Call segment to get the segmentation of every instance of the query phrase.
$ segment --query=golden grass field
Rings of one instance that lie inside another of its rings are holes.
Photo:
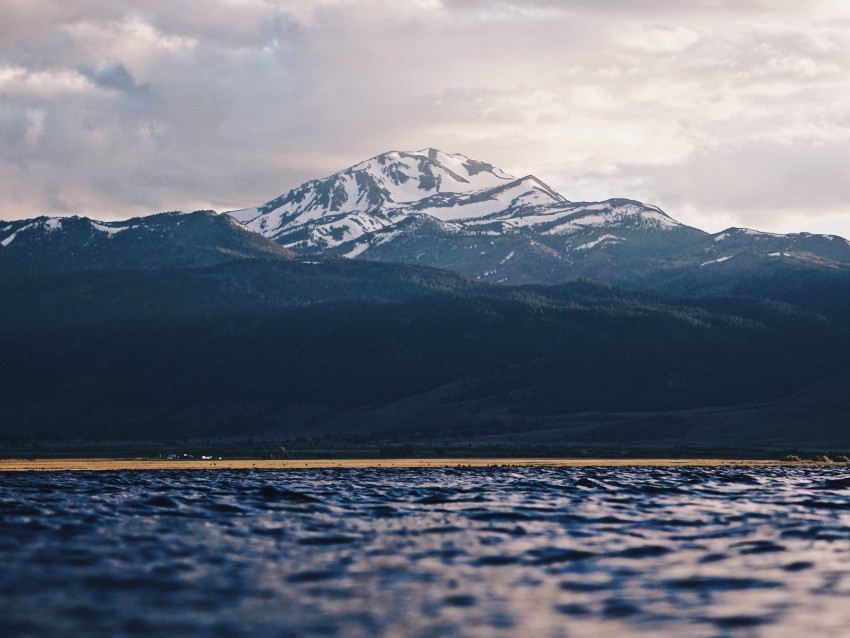
[[[55,471],[78,470],[96,471],[143,470],[273,469],[366,468],[422,468],[518,466],[578,467],[599,466],[615,467],[636,466],[770,466],[806,463],[812,462],[791,462],[772,460],[720,459],[590,459],[522,458],[438,458],[388,459],[323,459],[301,460],[275,459],[229,459],[207,460],[185,459],[171,460],[157,459],[69,458],[65,459],[0,459],[0,471]]]

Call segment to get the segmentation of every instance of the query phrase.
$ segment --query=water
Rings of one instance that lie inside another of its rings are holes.
[[[850,634],[850,471],[847,467],[719,468],[551,468],[234,471],[0,473],[0,636],[621,636],[837,636]]]

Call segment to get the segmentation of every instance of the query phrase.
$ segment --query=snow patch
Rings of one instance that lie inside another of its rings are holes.
[[[704,263],[700,264],[700,267],[702,267],[713,264],[721,263],[726,261],[732,258],[731,254],[730,256],[723,256],[719,258],[704,262]]]
[[[355,247],[347,253],[342,256],[349,259],[352,259],[363,253],[363,252],[369,248],[369,243],[360,243],[355,245]]]
[[[511,251],[505,258],[500,261],[500,265],[504,264],[515,256],[515,252]]]
[[[785,236],[781,234],[766,232],[743,228],[745,229],[738,229],[744,234],[755,237],[769,237],[780,238]]]
[[[12,243],[19,233],[33,227],[36,223],[31,223],[21,227],[13,233],[1,241],[0,240],[0,245],[4,247],[8,246]],[[12,226],[6,227],[8,228]]]
[[[388,242],[392,240],[401,234],[401,231],[395,230],[397,231],[391,231],[379,234],[375,236],[375,244],[380,245]]]
[[[508,211],[517,208],[529,208],[558,202],[552,195],[543,189],[532,179],[524,179],[500,189],[481,189],[460,195],[455,199],[444,202],[437,202],[433,205],[421,209],[421,212],[443,221],[462,220],[485,217]]]
[[[575,250],[587,250],[592,248],[602,243],[621,243],[624,239],[620,237],[615,235],[605,234],[596,239],[578,246]]]
[[[104,222],[90,221],[91,226],[97,231],[106,233],[111,236],[129,229],[138,227],[138,225],[132,226],[114,226]]]
[[[12,243],[16,237],[18,233],[19,232],[15,232],[0,242],[1,246],[6,247]]]

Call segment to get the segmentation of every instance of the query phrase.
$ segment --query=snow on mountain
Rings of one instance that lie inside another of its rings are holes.
[[[248,228],[296,250],[311,252],[333,249],[396,224],[411,215],[428,215],[442,221],[463,222],[470,227],[504,220],[503,228],[540,227],[541,232],[551,235],[564,235],[582,231],[595,225],[625,224],[670,229],[678,224],[658,209],[627,200],[598,203],[572,203],[534,176],[516,178],[490,164],[458,154],[449,154],[430,148],[415,152],[389,152],[375,157],[322,180],[313,180],[261,206],[228,212]],[[365,248],[353,253],[360,256]]]
[[[404,208],[411,212],[423,213],[444,221],[467,220],[475,218],[491,218],[500,216],[508,210],[514,215],[524,212],[529,214],[557,204],[566,203],[566,199],[532,175],[493,187],[461,193],[441,193],[421,199]]]
[[[341,243],[344,239],[334,239],[334,232],[348,240],[358,233],[372,231],[397,221],[400,214],[382,214],[396,209],[403,209],[433,195],[451,195],[480,192],[516,182],[514,177],[489,164],[468,158],[459,154],[451,155],[429,148],[415,152],[390,152],[379,155],[322,180],[313,180],[259,207],[233,211],[228,213],[250,229],[275,239],[289,235],[293,229],[310,224],[325,228],[313,237],[302,241],[309,245],[324,247]],[[446,200],[435,202],[435,207],[444,209]],[[343,221],[339,215],[355,215],[351,220]],[[326,220],[331,217],[338,219],[329,227]]]
[[[334,249],[395,225],[412,215],[427,215],[442,221],[492,222],[501,218],[514,220],[508,226],[517,227],[533,223],[536,214],[543,223],[576,211],[560,208],[569,204],[566,199],[534,176],[515,178],[493,165],[458,154],[447,154],[431,148],[415,152],[391,152],[382,154],[322,180],[313,180],[261,206],[232,211],[228,214],[250,229],[298,251],[314,253]],[[343,255],[360,256],[368,247],[360,242],[359,247],[348,246]]]
[[[844,263],[850,261],[850,242],[840,236],[806,233],[775,234],[744,228],[730,228],[712,236],[715,250],[723,252],[746,252],[764,255],[783,254],[794,255],[804,259],[808,255]]]
[[[100,268],[156,268],[180,265],[208,265],[237,259],[258,257],[290,259],[293,253],[278,244],[251,232],[233,218],[208,211],[196,211],[192,213],[162,213],[121,221],[102,221],[76,216],[60,218],[42,217],[0,225],[0,266],[30,269],[45,266],[70,270]]]
[[[732,255],[787,253],[805,260],[808,256],[850,263],[850,250],[846,241],[834,242],[827,236],[800,234],[786,236],[734,228],[715,235],[681,224],[654,206],[620,198],[599,202],[571,202],[533,175],[517,178],[487,163],[429,148],[418,152],[386,152],[324,179],[310,181],[265,204],[228,213],[247,227],[301,254],[326,254],[351,258],[412,263],[450,269],[478,279],[515,283],[564,281],[579,276],[597,277],[618,282],[672,268],[698,268],[702,265],[725,265]]]
[[[134,223],[133,220],[125,221],[105,222],[77,216],[71,217],[42,217],[14,222],[0,228],[0,246],[8,247],[20,236],[54,233],[74,226],[78,229],[82,225],[94,232],[103,233],[110,236],[128,229],[138,227],[138,223]]]
[[[801,233],[780,235],[733,227],[715,235],[680,223],[657,207],[625,198],[595,202],[571,202],[533,175],[517,178],[488,163],[428,148],[417,152],[386,152],[328,177],[306,183],[258,207],[242,209],[218,216],[208,211],[189,214],[168,213],[118,222],[102,222],[79,217],[34,219],[0,224],[0,260],[24,259],[34,251],[67,251],[67,264],[107,263],[123,267],[159,262],[204,264],[231,257],[258,255],[289,256],[293,253],[414,264],[450,270],[478,280],[506,283],[557,283],[582,277],[624,285],[655,285],[662,281],[683,281],[697,273],[726,281],[755,268],[812,267],[847,268],[850,263],[850,242],[835,236]],[[102,255],[86,262],[86,255]]]
[[[503,221],[502,230],[540,226],[541,232],[553,235],[580,232],[594,225],[622,223],[625,218],[661,228],[675,226],[675,222],[657,209],[635,202],[618,202],[574,204],[532,175],[516,178],[490,164],[458,154],[452,155],[431,148],[411,153],[394,151],[380,155],[322,180],[312,180],[261,206],[233,211],[229,214],[250,229],[298,251],[311,253],[347,247],[342,254],[353,257],[363,255],[369,248],[363,241],[356,248],[351,242],[394,226],[412,215],[427,215],[444,222],[459,222],[469,227]],[[492,228],[480,232],[497,232]]]
[[[655,230],[671,230],[683,226],[656,207],[629,200],[613,199],[602,202],[567,202],[549,205],[535,210],[511,210],[510,215],[504,216],[505,224],[513,228],[532,227],[547,235],[569,235],[595,228],[629,227],[634,229]]]

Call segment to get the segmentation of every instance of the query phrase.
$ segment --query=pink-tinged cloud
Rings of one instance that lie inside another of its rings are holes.
[[[7,0],[0,7],[0,218],[77,213],[110,219],[171,209],[237,208],[261,203],[308,179],[325,176],[382,151],[432,146],[486,160],[514,174],[533,173],[573,200],[627,196],[662,205],[673,216],[710,229],[731,224],[773,230],[819,230],[850,236],[850,203],[845,154],[850,136],[850,6],[844,0],[667,2],[661,0],[594,2],[587,0],[469,1],[219,0],[177,3],[158,0],[122,3],[107,1]]]

